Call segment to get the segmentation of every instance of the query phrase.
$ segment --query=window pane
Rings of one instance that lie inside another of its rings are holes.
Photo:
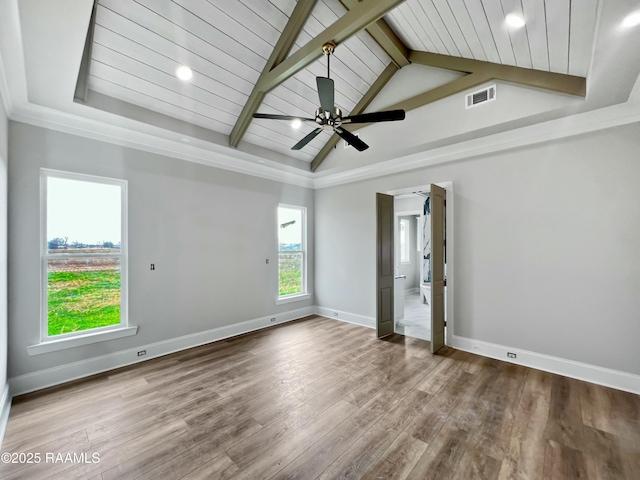
[[[302,252],[281,252],[279,255],[279,296],[298,293],[302,293]]]
[[[407,237],[408,235],[408,220],[400,220],[400,242],[401,262],[409,262],[408,241]]]
[[[121,241],[121,186],[51,177],[47,177],[47,246],[49,253],[77,253],[86,254],[112,252],[119,252]]]
[[[71,257],[73,258],[48,259],[48,335],[51,336],[119,324],[120,320],[120,287],[121,283],[120,262],[118,258]]]
[[[279,251],[302,250],[302,211],[303,210],[283,207],[278,207],[278,225]]]

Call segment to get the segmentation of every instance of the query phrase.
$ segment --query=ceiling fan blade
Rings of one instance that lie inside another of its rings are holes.
[[[321,107],[323,111],[328,111],[333,113],[334,109],[334,93],[335,91],[334,86],[334,82],[332,79],[323,77],[317,77],[317,86],[320,103]]]
[[[339,127],[335,129],[335,132],[349,144],[355,148],[359,151],[363,151],[369,148],[369,146],[352,133]]]
[[[383,122],[403,120],[405,119],[405,110],[392,110],[390,111],[374,112],[344,117],[341,122],[347,124]]]
[[[305,146],[312,140],[321,132],[322,132],[322,128],[317,128],[307,135],[295,145],[292,148],[292,150],[299,150]]]
[[[254,113],[252,118],[264,119],[287,120],[293,120],[298,119],[302,121],[315,121],[315,119],[299,117],[299,116],[278,115],[274,114]]]

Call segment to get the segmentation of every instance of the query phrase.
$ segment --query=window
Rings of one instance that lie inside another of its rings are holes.
[[[126,215],[127,185],[126,181],[42,169],[41,177],[42,199],[42,332],[41,337],[43,341],[79,336],[88,332],[109,331],[127,326],[127,281]]]
[[[408,219],[400,219],[400,257],[401,263],[410,263],[410,243],[409,239],[410,229],[410,224]]]
[[[278,210],[278,258],[279,298],[306,294],[306,208],[293,206],[279,205]]]

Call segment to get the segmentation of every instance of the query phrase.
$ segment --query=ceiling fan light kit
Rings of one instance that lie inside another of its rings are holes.
[[[335,90],[334,81],[330,78],[330,57],[334,53],[336,45],[332,42],[323,44],[322,51],[327,58],[327,77],[316,77],[316,82],[320,105],[316,110],[314,118],[304,118],[293,116],[270,114],[254,113],[253,118],[264,119],[311,122],[318,126],[292,147],[292,150],[300,150],[324,130],[329,130],[334,132],[359,151],[365,151],[369,146],[349,131],[342,127],[342,125],[352,124],[373,123],[404,120],[405,116],[405,110],[397,110],[367,113],[343,117],[343,113],[335,104]]]

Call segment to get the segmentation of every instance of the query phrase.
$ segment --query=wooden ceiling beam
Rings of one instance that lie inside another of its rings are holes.
[[[399,69],[394,63],[390,63],[371,86],[349,115],[357,115],[363,113],[371,102]],[[311,163],[311,171],[315,171],[338,143],[340,139],[338,135],[334,133],[316,156]],[[349,130],[356,130],[350,127]]]
[[[266,93],[294,75],[322,56],[322,46],[328,42],[339,44],[376,21],[405,0],[370,0],[359,3],[351,10],[281,63],[274,68],[258,82],[257,86],[262,92]]]
[[[493,80],[500,80],[572,95],[586,96],[586,79],[582,77],[535,70],[431,53],[416,51],[410,51],[409,60],[413,63],[460,72],[466,74],[450,82],[389,106],[384,110],[392,110],[401,109],[408,111],[418,108]],[[315,171],[341,138],[335,134],[313,160],[311,164],[311,170]],[[349,125],[348,131],[356,131],[368,124]]]
[[[261,89],[261,83],[270,72],[275,67],[281,63],[286,59],[298,36],[305,24],[315,5],[318,0],[299,0],[296,5],[271,54],[261,73],[261,74],[241,112],[230,134],[229,142],[232,147],[236,147],[246,132],[252,120],[253,115],[261,105],[267,92]]]
[[[476,73],[484,75],[489,80],[500,80],[577,96],[586,96],[586,79],[583,77],[531,69],[443,55],[418,51],[411,51],[409,57],[411,62],[423,65],[468,73]]]
[[[374,23],[365,28],[371,36],[390,57],[397,67],[401,68],[410,64],[409,57],[410,51],[382,17]],[[358,0],[340,0],[344,7],[349,10],[353,9],[359,2]]]

